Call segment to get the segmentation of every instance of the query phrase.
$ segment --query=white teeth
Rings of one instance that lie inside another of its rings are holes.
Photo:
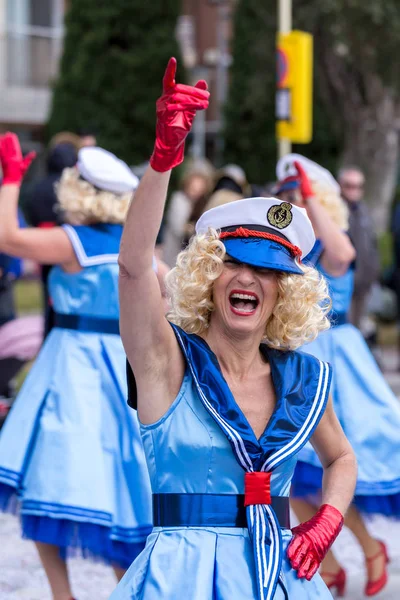
[[[247,294],[243,294],[235,293],[230,296],[232,298],[244,300],[248,300],[255,301],[257,300],[256,296]]]

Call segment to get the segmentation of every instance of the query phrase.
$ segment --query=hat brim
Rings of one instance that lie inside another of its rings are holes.
[[[277,186],[274,193],[279,194],[286,191],[290,191],[298,189],[300,185],[298,181],[292,181],[283,182],[277,185]]]
[[[257,268],[267,268],[273,270],[303,275],[303,272],[296,263],[292,254],[286,247],[272,240],[261,238],[229,238],[222,240],[228,255],[237,261],[244,263]]]

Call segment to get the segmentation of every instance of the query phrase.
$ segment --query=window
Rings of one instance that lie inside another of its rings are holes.
[[[51,0],[30,0],[30,15],[29,24],[33,26],[50,27],[52,26],[52,22],[53,4],[56,4]]]
[[[48,86],[52,78],[56,75],[61,48],[62,40],[63,0],[7,0],[7,26],[6,45],[7,67],[7,82],[12,85],[23,86],[44,87]]]

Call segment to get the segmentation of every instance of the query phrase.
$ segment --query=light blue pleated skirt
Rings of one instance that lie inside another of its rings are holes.
[[[362,511],[400,517],[400,404],[385,380],[360,332],[349,323],[324,332],[313,342],[301,348],[324,361],[330,362],[333,367],[333,377],[331,390],[335,410],[347,437],[354,450],[358,464],[358,475],[355,502]],[[322,469],[318,458],[311,445],[307,444],[299,454],[299,460],[292,483],[292,494],[296,497],[304,497],[320,492],[322,483]]]
[[[34,540],[59,545],[64,554],[76,550],[127,567],[143,548],[151,527],[151,507],[150,484],[136,414],[126,403],[125,356],[119,336],[54,329],[46,341],[24,384],[0,435],[0,508],[4,510],[20,509],[23,535]]]
[[[134,562],[110,597],[110,600],[230,600],[258,600],[255,569],[252,546],[247,529],[237,528],[200,528],[188,527],[186,528],[155,528],[149,537],[145,549]],[[318,574],[309,582],[304,579],[299,579],[285,556],[282,569],[284,582],[290,600],[332,600],[331,594]],[[287,546],[292,536],[290,530],[283,530],[283,542],[285,555]],[[273,600],[285,600],[285,595],[279,584]]]

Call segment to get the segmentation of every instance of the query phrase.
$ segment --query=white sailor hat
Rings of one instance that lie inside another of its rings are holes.
[[[274,193],[279,193],[286,190],[293,189],[299,186],[298,173],[294,163],[296,162],[300,163],[308,177],[312,180],[318,182],[334,189],[336,193],[340,194],[340,187],[338,183],[329,171],[315,162],[299,154],[294,153],[290,153],[279,159],[276,168],[276,174],[279,182],[277,191]]]
[[[85,147],[79,150],[78,157],[77,168],[82,178],[101,190],[108,191],[118,195],[134,191],[138,187],[139,179],[132,172],[126,163],[119,159],[113,154],[99,147]]]
[[[308,254],[314,245],[315,237],[313,229],[306,210],[274,198],[257,197],[237,201],[208,210],[201,216],[196,225],[196,234],[206,233],[211,228],[216,229],[225,246],[227,253],[236,260],[260,268],[265,268],[299,274],[304,274],[296,263],[296,257],[300,259]]]

